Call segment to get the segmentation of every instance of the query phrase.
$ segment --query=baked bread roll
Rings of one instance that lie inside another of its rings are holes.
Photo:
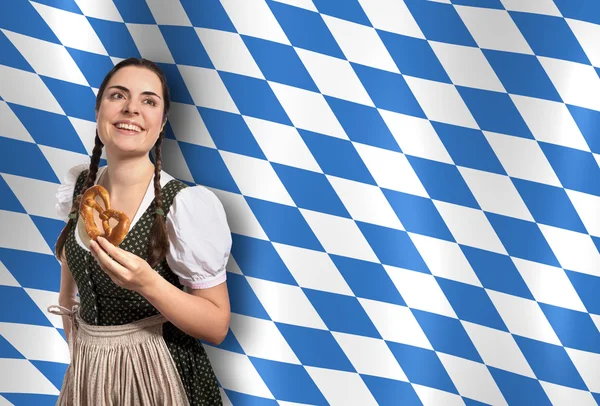
[[[123,212],[112,209],[110,203],[110,196],[106,189],[100,185],[95,185],[86,190],[83,195],[81,201],[79,211],[78,229],[81,240],[89,250],[91,240],[97,241],[98,236],[104,237],[114,245],[117,246],[124,240],[129,230],[130,224],[130,219]],[[102,222],[102,226],[103,230],[99,230],[94,219],[94,211],[97,211]],[[116,226],[112,227],[108,224],[111,217],[118,221]],[[96,201],[96,196],[100,196],[104,204],[104,207]]]

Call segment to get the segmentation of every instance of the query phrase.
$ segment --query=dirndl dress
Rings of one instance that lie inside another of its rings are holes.
[[[100,267],[89,251],[81,247],[75,238],[76,226],[71,228],[65,244],[65,255],[71,273],[78,287],[79,303],[70,309],[55,305],[48,308],[49,313],[71,317],[72,327],[69,342],[71,361],[65,374],[57,405],[62,406],[131,406],[135,405],[152,406],[200,406],[223,405],[218,382],[202,343],[179,329],[167,320],[141,295],[116,285]],[[147,260],[147,250],[155,206],[154,199],[119,246]],[[173,178],[162,187],[163,207],[166,216],[176,195],[189,186]],[[185,287],[164,259],[153,269],[165,279],[180,289]],[[79,174],[74,188],[73,197],[80,193],[87,175],[87,169]]]

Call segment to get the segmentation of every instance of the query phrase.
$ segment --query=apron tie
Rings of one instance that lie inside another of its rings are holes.
[[[69,333],[69,338],[68,342],[69,350],[71,358],[74,358],[75,353],[74,348],[76,344],[76,336],[78,329],[78,324],[77,315],[79,311],[79,305],[75,304],[71,309],[58,305],[52,305],[47,308],[47,311],[52,314],[62,316],[68,316],[71,322]],[[71,359],[71,363],[72,363],[75,360]]]

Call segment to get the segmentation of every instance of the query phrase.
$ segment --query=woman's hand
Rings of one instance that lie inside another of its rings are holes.
[[[135,291],[143,296],[168,320],[184,332],[196,338],[202,339],[217,345],[223,341],[228,331],[230,319],[230,308],[226,282],[208,289],[196,290],[191,294],[184,291],[172,284],[155,272],[145,260],[112,244],[102,237],[98,237],[99,244],[91,241],[91,250],[94,257],[101,267],[118,286]]]
[[[146,261],[138,256],[120,248],[115,246],[103,237],[98,237],[98,243],[92,240],[90,245],[92,254],[104,272],[110,277],[113,282],[119,286],[139,293],[150,285],[158,274],[154,271]]]

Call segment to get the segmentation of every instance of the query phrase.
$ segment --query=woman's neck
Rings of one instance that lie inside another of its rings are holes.
[[[147,156],[142,159],[132,160],[134,159],[115,161],[117,160],[107,160],[107,166],[98,181],[99,184],[106,188],[110,195],[116,198],[137,191],[145,191],[154,174],[155,169],[154,165]]]

